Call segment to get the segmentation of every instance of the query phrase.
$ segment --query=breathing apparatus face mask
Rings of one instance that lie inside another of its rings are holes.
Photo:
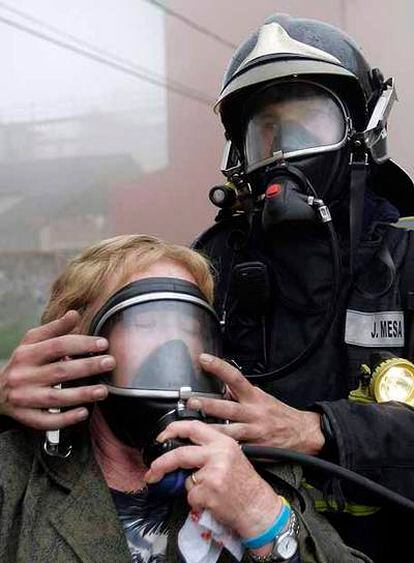
[[[112,296],[96,315],[91,324],[90,334],[103,336],[109,340],[109,352],[116,359],[116,368],[109,374],[102,377],[102,381],[108,385],[109,397],[99,405],[106,421],[116,436],[127,445],[141,448],[152,443],[159,432],[171,422],[183,418],[196,418],[196,413],[189,412],[185,407],[186,400],[194,395],[198,396],[221,397],[223,390],[222,383],[202,371],[198,356],[203,352],[221,356],[221,338],[218,318],[199,289],[193,284],[184,280],[172,278],[147,278],[129,284]]]
[[[284,159],[293,159],[316,153],[321,153],[338,149],[346,142],[348,132],[345,108],[338,98],[330,91],[320,86],[304,82],[287,82],[279,85],[270,87],[256,97],[251,103],[255,108],[248,119],[245,136],[245,149],[246,169],[247,173],[278,160],[283,156]]]
[[[351,130],[351,121],[346,108],[334,92],[319,84],[305,81],[287,81],[271,85],[253,96],[247,103],[243,151],[245,173],[251,184],[253,193],[257,196],[265,195],[265,209],[263,225],[266,230],[282,221],[315,220],[316,216],[307,203],[307,197],[322,198],[326,204],[340,198],[349,175],[349,158],[350,150],[348,141]],[[267,199],[269,186],[273,190],[271,201]],[[273,192],[276,184],[278,193]],[[271,218],[266,208],[271,211]]]

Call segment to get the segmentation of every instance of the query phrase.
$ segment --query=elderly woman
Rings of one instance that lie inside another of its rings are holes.
[[[127,321],[139,337],[132,347],[115,322],[106,322],[111,310],[119,311],[119,295],[150,285],[171,283],[200,303],[211,301],[213,284],[208,265],[202,257],[185,247],[169,244],[151,236],[120,236],[98,243],[70,263],[55,283],[43,317],[43,326],[29,331],[0,374],[0,413],[32,428],[7,431],[0,435],[0,561],[124,562],[133,561],[281,561],[369,561],[364,556],[346,547],[329,524],[316,514],[301,487],[300,467],[274,466],[270,472],[254,467],[243,454],[238,444],[218,426],[195,420],[172,421],[157,437],[159,445],[170,439],[184,440],[185,444],[156,458],[148,468],[143,461],[142,448],[152,422],[151,406],[139,414],[136,389],[131,391],[127,366],[141,353],[146,365],[156,349],[148,335],[155,328],[152,316]],[[194,367],[216,374],[226,385],[230,396],[255,392],[248,381],[232,366],[198,349],[195,334],[202,327],[179,325]],[[186,469],[185,489],[160,493],[155,484],[165,481],[165,476]],[[66,437],[70,427],[70,445],[63,455],[46,454],[43,430],[54,431],[48,445]],[[100,322],[117,329],[107,331],[108,339],[90,334],[92,326],[98,326]],[[108,390],[115,387],[123,388],[120,397],[108,396]],[[164,312],[163,337],[166,343],[168,313]],[[139,373],[158,377],[160,370]],[[133,424],[135,414],[142,423]]]

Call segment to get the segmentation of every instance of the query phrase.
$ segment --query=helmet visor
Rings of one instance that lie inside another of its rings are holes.
[[[199,361],[199,356],[203,351],[215,355],[221,355],[220,345],[221,341],[219,321],[209,308],[190,301],[182,301],[178,299],[158,299],[141,302],[117,312],[105,322],[100,333],[109,340],[109,353],[115,357],[116,367],[105,379],[111,391],[117,394],[167,398],[178,397],[182,387],[191,387],[191,391],[200,394],[221,394],[222,386],[218,380],[203,373]]]
[[[274,85],[258,95],[252,103],[255,106],[248,119],[245,137],[245,153],[248,172],[282,157],[285,158],[336,149],[345,142],[348,131],[348,124],[344,107],[336,96],[328,90],[320,86],[309,83],[283,83],[277,86]]]

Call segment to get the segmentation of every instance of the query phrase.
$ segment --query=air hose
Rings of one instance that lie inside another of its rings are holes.
[[[270,447],[250,445],[246,444],[241,446],[242,451],[249,459],[257,461],[275,462],[279,462],[283,461],[293,463],[297,463],[304,467],[315,469],[322,473],[331,475],[347,481],[372,493],[383,505],[409,511],[414,511],[414,501],[379,484],[365,477],[331,462],[309,455],[285,449]]]

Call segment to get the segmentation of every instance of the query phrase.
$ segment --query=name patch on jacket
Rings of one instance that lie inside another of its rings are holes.
[[[360,312],[362,311],[347,310],[346,316],[345,339],[345,343],[365,347],[397,347],[404,346],[404,315],[402,311]]]

